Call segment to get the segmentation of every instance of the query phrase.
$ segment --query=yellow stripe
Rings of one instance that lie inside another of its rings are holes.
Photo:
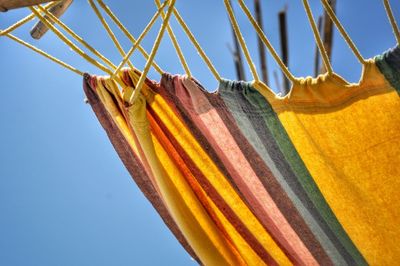
[[[257,254],[242,237],[237,231],[232,224],[228,221],[224,215],[214,203],[209,198],[209,202],[212,208],[215,212],[219,220],[224,226],[224,228],[231,238],[234,244],[244,260],[246,261],[247,265],[265,265],[264,261]]]
[[[375,65],[369,64],[360,85],[333,83],[325,81],[294,88],[294,92],[307,91],[321,92],[331,91],[332,93],[321,98],[328,102],[334,100],[338,92],[345,91],[356,93],[364,91],[364,95],[357,95],[361,99],[349,104],[348,100],[333,108],[322,108],[314,107],[313,110],[292,111],[299,107],[288,101],[284,104],[278,98],[271,102],[289,136],[322,193],[343,227],[370,265],[394,265],[400,261],[400,246],[398,242],[400,235],[400,212],[400,166],[400,117],[397,112],[400,108],[400,99],[397,93],[388,83]],[[312,100],[306,94],[302,95],[293,95],[304,102]],[[373,95],[367,93],[374,88],[380,92]],[[285,105],[284,111],[276,111]],[[351,100],[350,95],[346,98]]]
[[[160,188],[161,194],[165,201],[168,209],[184,235],[202,262],[206,265],[237,265],[239,262],[228,248],[228,244],[221,235],[218,229],[203,208],[179,170],[166,152],[160,144],[155,136],[150,133],[149,124],[146,115],[146,101],[140,93],[135,104],[128,109],[129,122],[135,133],[144,152],[146,158],[143,158],[148,161],[152,171]]]
[[[114,92],[115,99],[119,100],[118,93],[115,97],[115,91],[116,93],[117,86],[114,81],[110,80],[105,81],[107,88],[105,88],[102,83],[98,78],[97,83],[96,92],[104,106],[117,126],[119,130],[123,135],[125,139],[129,144],[135,154],[139,154],[138,148],[136,145],[134,138],[131,131],[128,126],[124,117],[120,110],[115,104],[114,100],[110,95],[110,93]],[[110,91],[106,90],[109,89]]]
[[[185,72],[188,77],[191,77],[191,72],[182,50],[176,37],[172,28],[168,22],[167,26],[167,30],[170,37],[172,43],[175,49],[181,64]],[[160,0],[155,0],[155,1],[157,8],[161,8],[161,4]],[[162,9],[161,16],[164,21],[165,17],[165,13]]]

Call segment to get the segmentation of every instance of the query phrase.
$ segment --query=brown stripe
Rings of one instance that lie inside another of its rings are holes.
[[[90,104],[94,112],[100,123],[106,132],[114,148],[117,152],[121,160],[141,191],[154,207],[165,223],[188,253],[199,263],[201,263],[197,256],[184,237],[161,200],[139,160],[134,153],[129,147],[129,145],[118,127],[108,113],[105,107],[94,90],[90,85],[91,76],[85,73],[84,77],[83,88]]]

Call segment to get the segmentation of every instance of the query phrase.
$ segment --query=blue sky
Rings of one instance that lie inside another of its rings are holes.
[[[133,182],[112,147],[89,106],[85,104],[81,77],[62,68],[6,38],[0,38],[0,69],[2,77],[0,115],[0,265],[16,266],[21,265],[189,265],[195,264],[168,230]],[[177,0],[177,5],[182,15],[223,77],[236,79],[231,55],[227,45],[233,40],[222,0],[185,1]],[[395,40],[380,0],[358,0],[348,1],[338,0],[338,15],[364,57],[372,57],[395,45]],[[279,48],[277,12],[288,4],[288,24],[290,48],[290,68],[296,76],[312,75],[315,46],[310,28],[300,0],[296,1],[264,0],[263,5],[265,31],[274,45]],[[121,58],[86,1],[75,1],[62,20],[115,63],[119,62]],[[133,34],[137,37],[155,11],[154,1],[106,1]],[[16,35],[32,43],[78,68],[89,73],[102,74],[71,51],[50,32],[39,41],[31,40],[29,34],[31,23],[16,31]],[[332,62],[335,71],[350,81],[357,82],[360,76],[361,67],[336,31]],[[194,76],[211,91],[218,85],[173,19],[172,23]],[[166,34],[156,58],[162,68],[171,73],[182,73],[182,69]],[[243,33],[257,65],[259,61],[255,34],[238,7],[234,5]],[[28,10],[16,10],[0,14],[0,27],[3,29],[29,13]],[[160,23],[143,42],[145,49],[150,50]],[[315,17],[323,11],[318,0],[310,0]],[[138,68],[142,68],[145,62],[138,54],[131,60]],[[400,16],[400,1],[391,1],[396,17]],[[125,49],[129,49],[129,42],[116,30]],[[276,66],[268,55],[270,77]],[[149,76],[159,81],[159,77],[153,70]],[[252,10],[253,1],[246,0]],[[249,71],[246,78],[251,79]]]

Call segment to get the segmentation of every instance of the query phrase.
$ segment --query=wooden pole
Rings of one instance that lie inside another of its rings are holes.
[[[48,2],[52,2],[49,0],[0,0],[0,10],[1,12],[5,12],[11,9],[13,9],[30,6],[36,5]]]
[[[279,21],[280,34],[281,50],[282,60],[285,65],[288,66],[288,48],[287,27],[287,15],[286,17],[287,10],[287,6],[285,6],[285,8],[281,11],[278,13]],[[289,80],[285,77],[287,76],[283,75],[283,94],[286,95],[289,91]]]
[[[234,46],[233,55],[234,61],[237,77],[238,80],[246,80],[245,75],[242,56],[240,45],[234,30],[233,29],[232,24],[231,26],[232,31]]]
[[[324,15],[323,38],[324,46],[328,56],[330,60],[332,55],[333,39],[333,23],[326,11],[325,10]],[[336,7],[336,0],[329,0],[329,3],[335,13]],[[325,73],[326,71],[325,67],[323,64],[321,71],[321,73]]]
[[[262,74],[262,78],[263,82],[267,85],[269,85],[268,75],[267,64],[267,59],[266,54],[265,47],[261,39],[262,38],[257,37],[258,41],[258,45],[260,61],[261,70]],[[263,27],[262,14],[261,5],[259,0],[254,0],[255,12],[255,16],[258,24],[263,31]]]
[[[58,18],[62,15],[64,14],[67,9],[71,4],[73,0],[63,0],[65,1],[60,1],[57,5],[49,9],[50,14],[51,13]],[[33,27],[30,32],[31,36],[35,39],[39,39],[48,31],[48,27],[47,27],[40,21],[38,21]],[[52,20],[49,20],[50,23],[54,24]],[[46,15],[45,17],[47,19],[48,19]]]
[[[318,45],[316,45],[315,52],[314,70],[314,75],[315,77],[319,75],[320,73],[320,55],[318,47]],[[318,30],[320,33],[321,35],[322,27],[323,17],[321,16],[319,16],[318,19]]]

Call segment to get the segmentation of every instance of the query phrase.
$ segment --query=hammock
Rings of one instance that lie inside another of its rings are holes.
[[[224,1],[231,22],[254,78],[252,82],[226,80],[221,78],[175,8],[173,0],[162,4],[157,2],[159,10],[139,38],[135,40],[114,16],[114,20],[133,42],[132,48],[125,54],[109,27],[103,19],[93,1],[89,1],[124,58],[118,66],[102,58],[111,69],[88,57],[84,57],[110,76],[84,75],[83,85],[88,101],[121,159],[136,183],[189,254],[201,264],[210,265],[391,265],[400,260],[399,236],[400,182],[400,143],[397,138],[400,131],[400,119],[396,112],[400,107],[400,46],[372,59],[364,59],[336,17],[326,0],[321,0],[327,12],[364,68],[359,84],[349,83],[333,71],[316,26],[307,0],[302,0],[327,72],[315,78],[296,78],[286,67],[242,0],[238,0],[240,6],[292,85],[290,92],[284,97],[275,95],[270,88],[260,81],[229,1]],[[211,93],[193,78],[168,21],[172,14],[175,15],[203,59],[219,82],[219,90]],[[170,35],[187,75],[172,75],[163,71],[153,61],[165,30]],[[159,15],[164,19],[150,55],[143,52],[148,60],[143,71],[136,70],[129,59]],[[160,82],[150,81],[146,76],[152,64],[163,75]],[[33,7],[31,11],[66,42],[70,42]],[[387,1],[385,5],[396,36],[400,42],[400,35]],[[56,21],[45,8],[39,7],[40,11]],[[99,0],[100,5],[113,18],[112,12]],[[61,62],[65,66],[78,73],[83,73]],[[163,8],[168,5],[168,11],[164,14]],[[122,68],[127,62],[130,68]]]

